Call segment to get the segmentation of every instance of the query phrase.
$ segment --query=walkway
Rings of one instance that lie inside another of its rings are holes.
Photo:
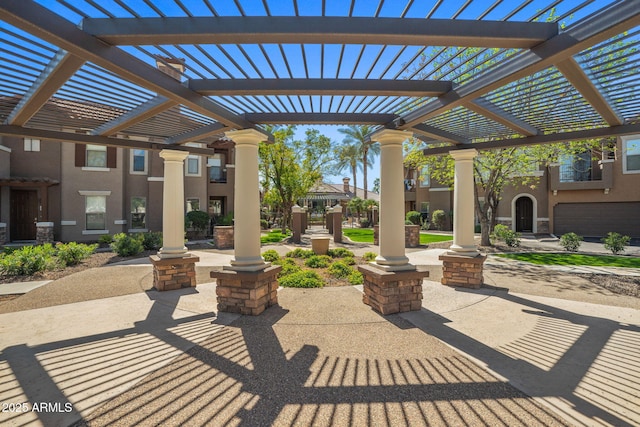
[[[157,425],[161,423],[200,425],[367,425],[450,425],[473,424],[504,425],[640,425],[640,406],[635,395],[640,386],[637,369],[640,364],[640,310],[509,292],[499,289],[520,278],[488,275],[489,287],[476,291],[456,290],[425,280],[423,311],[382,317],[363,305],[358,287],[314,289],[280,289],[278,306],[255,318],[215,313],[215,284],[204,282],[210,266],[226,264],[231,255],[199,251],[198,288],[164,293],[148,290],[151,269],[145,262],[94,269],[45,285],[16,300],[0,304],[0,311],[38,305],[28,301],[48,295],[64,302],[65,288],[80,292],[101,288],[100,295],[108,294],[111,284],[118,295],[58,305],[42,303],[35,309],[0,314],[0,402],[28,403],[29,413],[0,412],[1,425],[70,425],[83,418],[90,425]],[[410,252],[411,259],[438,262],[435,249]]]

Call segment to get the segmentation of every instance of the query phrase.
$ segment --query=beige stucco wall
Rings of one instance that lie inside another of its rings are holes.
[[[91,191],[112,192],[106,198],[106,229],[109,235],[127,231],[127,224],[118,224],[122,221],[127,221],[127,217],[123,217],[125,207],[123,199],[124,180],[123,149],[117,149],[117,167],[106,171],[89,171],[75,165],[75,143],[61,143],[62,151],[61,208],[61,219],[62,223],[60,238],[64,241],[97,241],[101,235],[91,231],[85,231],[86,224],[85,215],[85,196],[81,195],[79,191]]]

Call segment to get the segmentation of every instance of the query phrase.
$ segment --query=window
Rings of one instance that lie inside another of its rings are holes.
[[[39,152],[40,150],[40,140],[38,139],[25,138],[24,141],[24,151],[27,152]]]
[[[106,230],[106,196],[86,196],[85,203],[86,225],[86,230]]]
[[[420,207],[420,212],[427,213],[429,212],[429,202],[421,202]]]
[[[186,207],[186,211],[188,212],[200,210],[199,202],[199,198],[187,198]]]
[[[185,174],[188,176],[200,176],[200,156],[194,155],[189,155],[186,159],[186,167]]]
[[[419,179],[420,185],[422,187],[429,187],[430,185],[430,176],[429,167],[430,166],[426,165],[421,168]]]
[[[208,158],[207,166],[209,167],[209,176],[210,182],[222,183],[226,183],[227,179],[226,174],[226,155],[223,153],[215,153],[213,156]]]
[[[142,149],[132,149],[131,152],[131,173],[138,173],[143,174],[147,173],[147,151]]]
[[[146,229],[146,198],[142,197],[132,197],[131,202],[131,229]]]
[[[592,159],[592,153],[589,151],[583,153],[564,155],[560,156],[559,182],[579,182],[597,180],[601,180],[601,171],[599,167],[594,167],[594,162]]]
[[[94,167],[107,168],[107,146],[102,146],[87,144],[86,149],[86,161],[85,165],[88,167]]]
[[[640,135],[633,135],[628,137],[622,137],[623,159],[623,173],[640,173]]]

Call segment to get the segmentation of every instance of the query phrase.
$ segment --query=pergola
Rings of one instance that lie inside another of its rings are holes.
[[[409,270],[401,234],[393,231],[403,226],[402,142],[412,135],[435,147],[425,151],[434,154],[452,152],[457,170],[453,251],[462,256],[474,257],[471,161],[479,149],[608,137],[640,133],[639,45],[640,5],[637,0],[552,0],[504,1],[466,0],[297,1],[125,0],[3,0],[0,4],[0,135],[161,150],[166,162],[164,188],[177,198],[182,184],[181,161],[188,153],[213,154],[205,145],[224,134],[236,143],[236,222],[236,257],[231,267],[246,273],[266,270],[258,242],[257,146],[273,137],[265,130],[265,124],[374,124],[380,128],[369,137],[381,143],[381,217],[379,266],[386,272]],[[164,204],[165,258],[184,255],[179,207]],[[61,105],[78,110],[61,116]],[[188,142],[204,142],[201,148],[184,145]],[[172,68],[173,78],[159,68]]]

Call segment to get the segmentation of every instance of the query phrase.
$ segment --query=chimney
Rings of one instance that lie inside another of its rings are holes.
[[[349,193],[350,191],[350,185],[349,187],[350,178],[345,177],[344,179],[343,177],[343,190],[345,193]]]

